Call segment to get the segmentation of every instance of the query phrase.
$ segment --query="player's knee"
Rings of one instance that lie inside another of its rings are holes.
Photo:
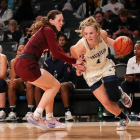
[[[118,87],[117,82],[118,81],[110,81],[112,82],[108,82],[104,84],[106,89],[106,91],[110,100],[114,102],[120,101],[119,100],[121,97],[121,92]]]
[[[59,82],[56,82],[56,87],[59,91],[61,84]]]
[[[7,84],[5,80],[1,80],[0,78],[0,93],[2,93],[6,92],[6,86]]]
[[[112,91],[108,91],[111,92],[107,95],[109,95],[109,99],[114,102],[120,101],[119,100],[121,97],[121,91],[119,89],[115,91],[114,90]]]

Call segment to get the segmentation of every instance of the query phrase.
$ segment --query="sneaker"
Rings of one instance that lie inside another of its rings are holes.
[[[6,114],[3,110],[1,111],[0,112],[0,122],[5,120],[6,116]]]
[[[74,120],[72,116],[70,111],[67,111],[65,114],[65,120],[68,121],[73,121]]]
[[[8,121],[12,121],[17,120],[16,113],[11,111],[8,115],[9,116],[5,119]]]
[[[119,125],[116,130],[118,131],[122,131],[126,130],[127,126],[130,121],[128,117],[126,118],[128,119],[124,119],[120,120]]]
[[[27,119],[28,122],[31,123],[37,127],[42,129],[43,130],[48,130],[49,127],[48,126],[46,122],[47,121],[42,119],[42,113],[39,117],[38,120],[34,117],[33,112]]]
[[[121,92],[121,99],[118,101],[121,101],[124,106],[128,108],[130,108],[132,106],[132,102],[130,97],[124,92],[123,91],[121,87],[119,87],[119,88]]]
[[[33,112],[26,112],[28,113],[25,115],[26,116],[22,118],[24,119],[21,119],[26,121],[27,119]]]
[[[61,123],[53,117],[51,120],[46,120],[47,124],[49,127],[50,128],[66,128],[66,124],[62,123]]]

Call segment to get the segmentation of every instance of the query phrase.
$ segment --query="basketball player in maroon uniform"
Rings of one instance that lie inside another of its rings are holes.
[[[44,17],[39,21],[31,26],[31,28],[33,35],[22,51],[18,58],[16,59],[14,67],[16,74],[21,78],[26,81],[28,81],[34,85],[39,87],[43,89],[45,91],[40,102],[38,106],[34,112],[31,116],[27,118],[28,122],[29,122],[40,128],[44,130],[46,130],[49,128],[60,128],[67,127],[65,126],[67,125],[57,122],[53,116],[53,106],[54,98],[60,88],[60,84],[50,73],[45,70],[40,68],[38,64],[38,60],[39,60],[42,54],[45,49],[50,49],[54,57],[61,60],[66,62],[71,65],[73,64],[76,68],[84,70],[86,68],[80,64],[83,62],[82,59],[77,60],[69,57],[67,54],[65,54],[57,42],[57,32],[60,31],[63,24],[63,17],[62,13],[57,10],[53,10],[48,13],[47,17]],[[46,110],[46,120],[42,120],[42,113],[45,108]]]

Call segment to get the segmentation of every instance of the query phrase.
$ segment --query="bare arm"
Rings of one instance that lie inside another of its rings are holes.
[[[77,59],[79,59],[79,55],[84,54],[85,54],[85,50],[86,51],[84,46],[82,42],[80,41],[82,40],[79,40],[76,45],[72,46],[70,49],[71,54],[72,58]]]
[[[107,37],[107,32],[103,30],[101,30],[101,34],[103,39],[105,42],[106,43],[110,46],[113,46],[115,40],[111,39],[112,38]]]
[[[5,55],[1,54],[0,56],[1,60],[1,66],[0,75],[0,79],[4,79],[6,77],[7,67],[7,57]]]

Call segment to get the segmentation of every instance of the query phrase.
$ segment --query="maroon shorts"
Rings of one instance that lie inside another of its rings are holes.
[[[14,68],[16,75],[25,81],[33,82],[38,79],[41,75],[40,66],[39,66],[37,61],[31,58],[17,58],[14,65]]]

